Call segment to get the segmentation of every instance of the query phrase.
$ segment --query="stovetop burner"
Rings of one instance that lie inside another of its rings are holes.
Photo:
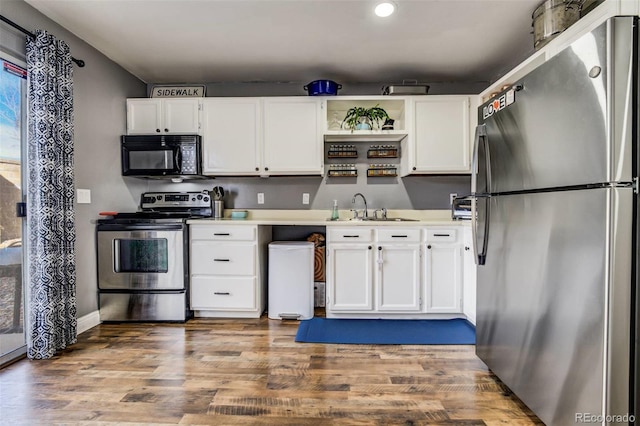
[[[201,192],[157,192],[143,193],[141,196],[140,211],[119,213],[107,218],[99,219],[98,223],[105,224],[109,223],[116,224],[171,222],[180,222],[187,219],[211,217],[212,213],[210,198],[207,191]]]
[[[190,212],[165,212],[143,211],[138,212],[124,213],[119,213],[113,216],[114,219],[161,219],[182,218],[203,217],[200,215],[195,215]]]

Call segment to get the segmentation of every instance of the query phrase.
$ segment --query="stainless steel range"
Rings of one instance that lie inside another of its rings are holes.
[[[185,219],[212,216],[210,195],[206,192],[155,192],[142,194],[139,212],[121,213],[97,221],[96,233],[97,249],[99,306],[101,321],[184,321],[190,317],[188,290],[188,230]]]

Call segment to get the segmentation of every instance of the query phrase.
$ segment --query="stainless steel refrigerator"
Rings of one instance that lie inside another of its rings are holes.
[[[637,196],[638,136],[638,19],[633,17],[614,17],[581,38],[480,107],[473,166],[473,226],[478,267],[477,310],[477,355],[547,425],[566,425],[580,423],[627,424],[637,408],[637,328],[638,202]]]

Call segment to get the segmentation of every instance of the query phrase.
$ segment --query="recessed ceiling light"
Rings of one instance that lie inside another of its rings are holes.
[[[394,13],[396,7],[394,3],[388,2],[384,2],[379,4],[375,7],[375,14],[380,17],[387,17]]]

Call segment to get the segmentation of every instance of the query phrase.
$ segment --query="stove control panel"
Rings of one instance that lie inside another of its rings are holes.
[[[155,192],[143,193],[141,197],[140,207],[144,210],[157,210],[181,208],[189,209],[194,208],[211,208],[211,199],[207,190],[202,192]]]

